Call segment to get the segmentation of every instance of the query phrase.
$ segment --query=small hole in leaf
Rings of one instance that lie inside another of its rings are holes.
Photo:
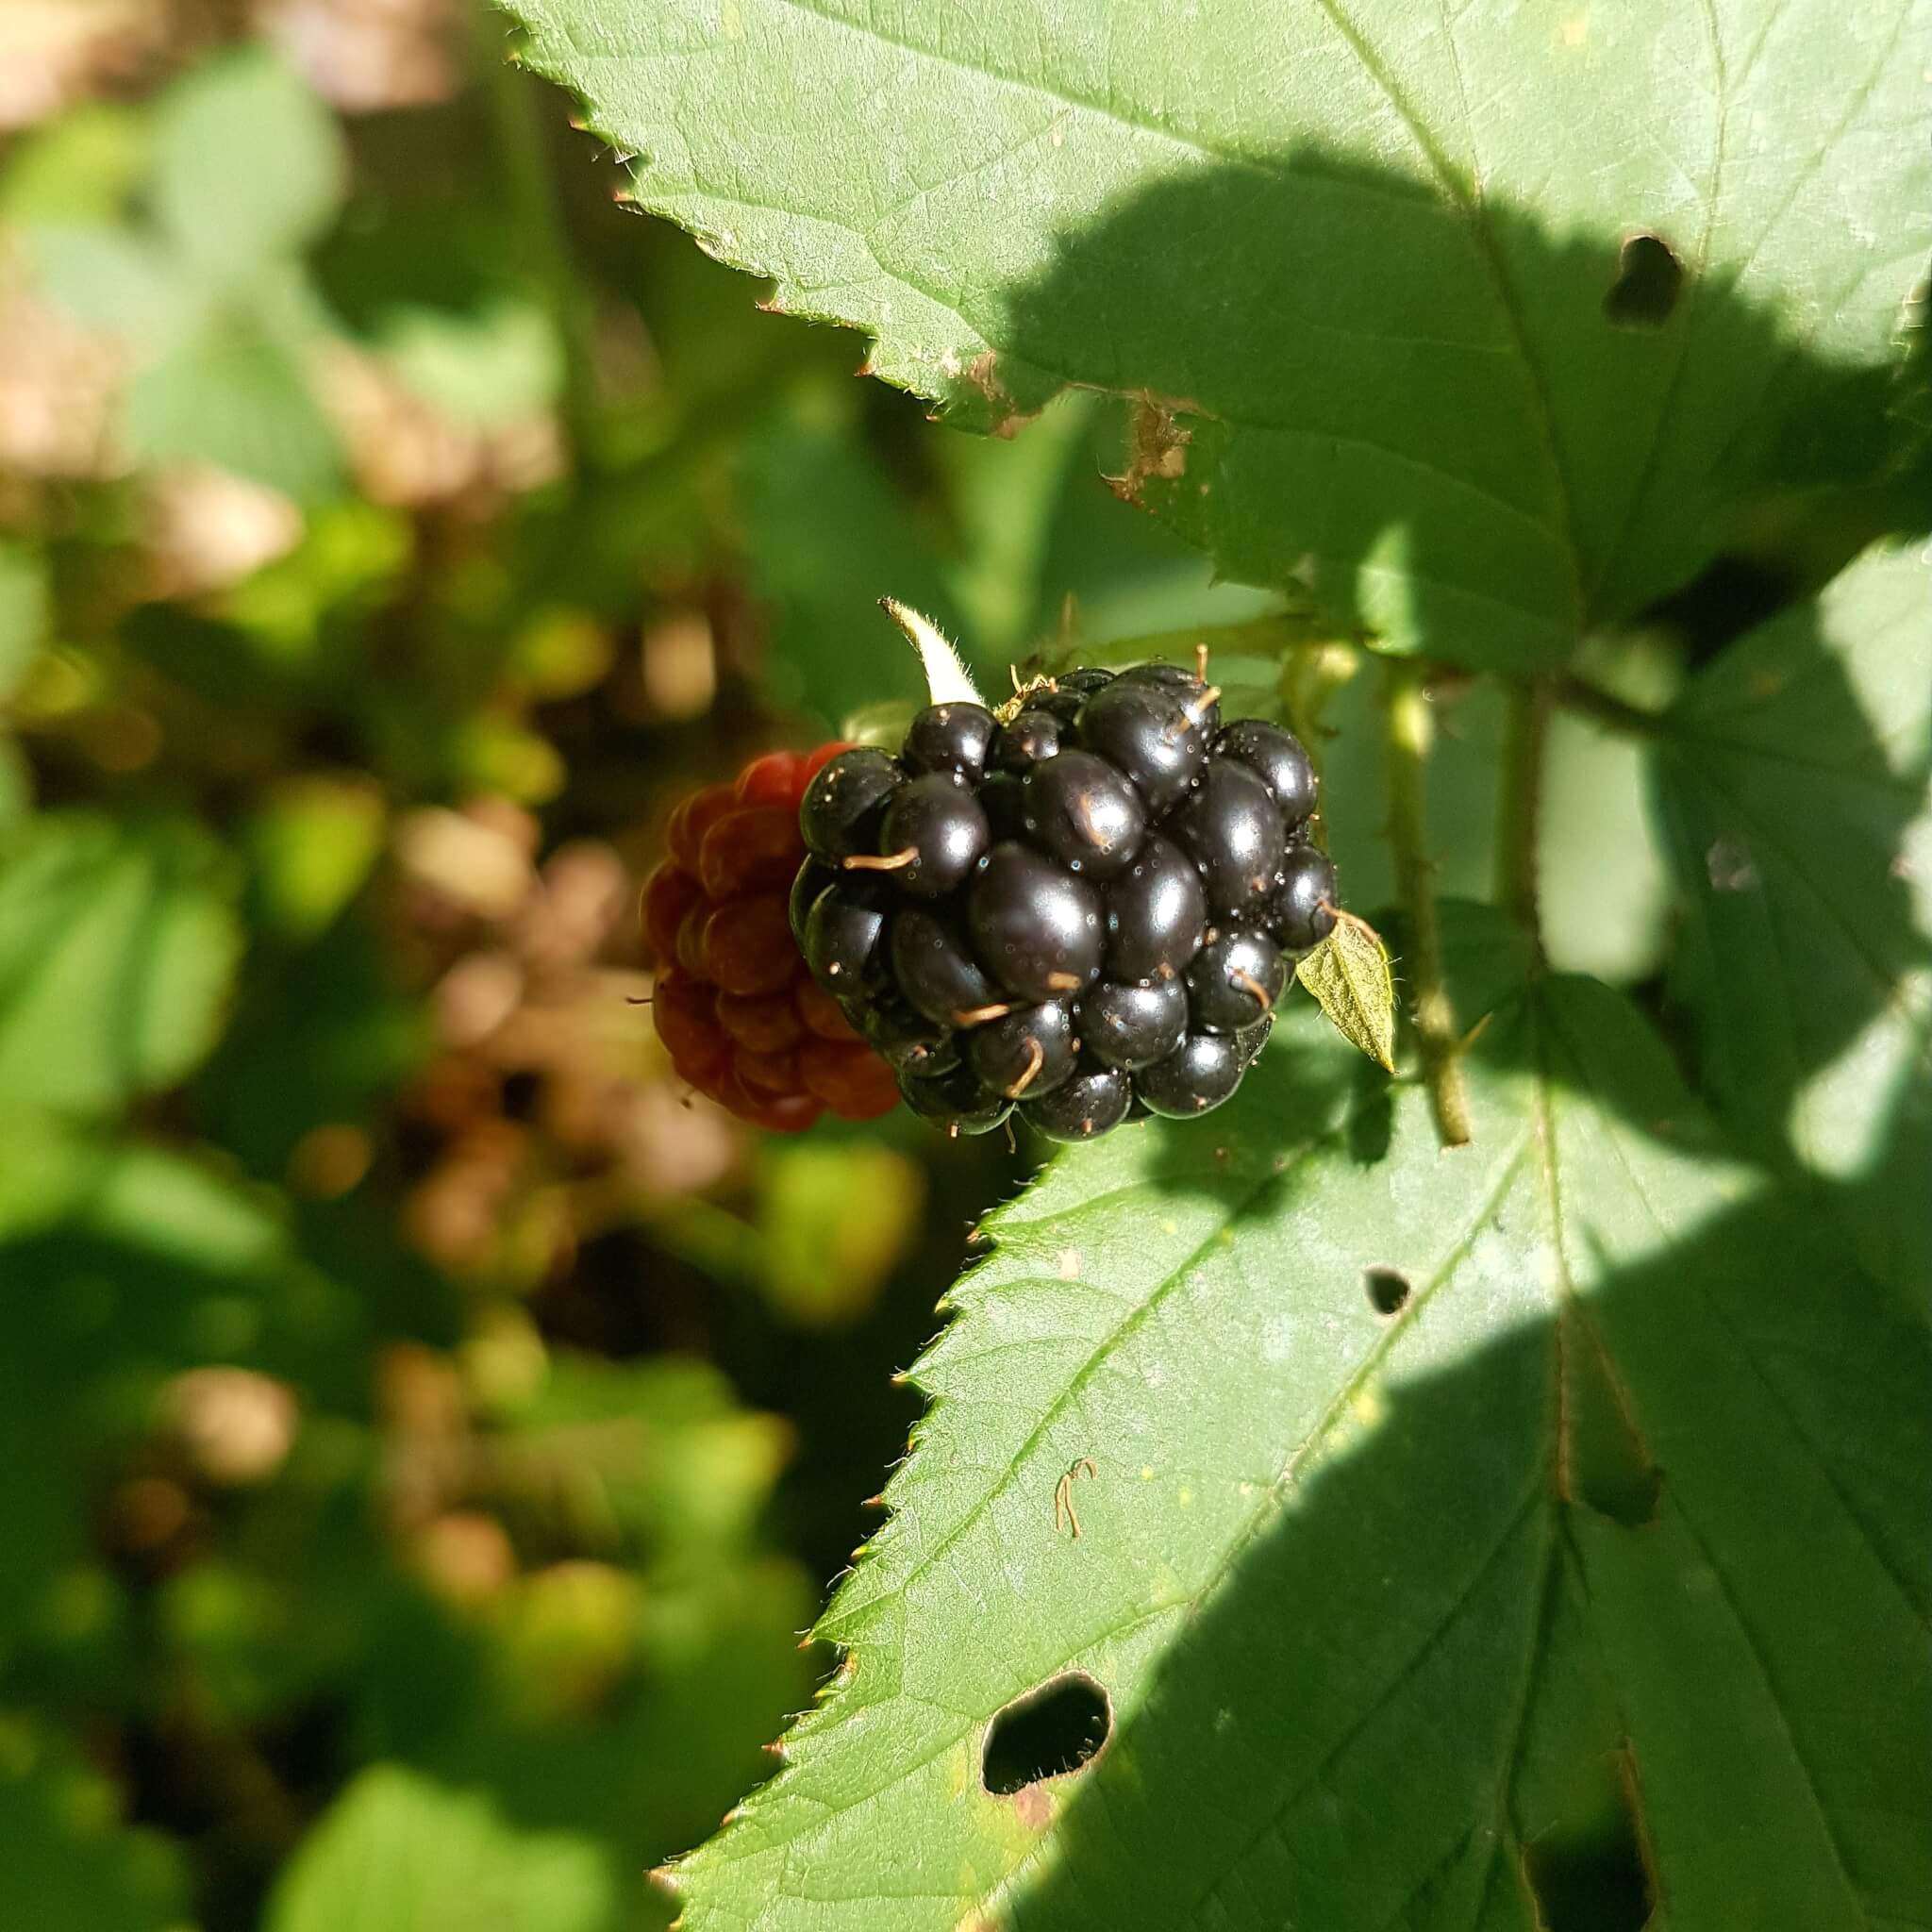
[[[1392,1317],[1403,1309],[1410,1294],[1410,1283],[1406,1274],[1391,1267],[1376,1265],[1363,1270],[1363,1282],[1371,1305],[1377,1314],[1384,1317]]]
[[[1553,1837],[1524,1847],[1524,1869],[1538,1907],[1538,1924],[1547,1932],[1639,1932],[1650,1923],[1653,1910],[1652,1887],[1626,1799],[1610,1821],[1594,1833]]]
[[[1044,1779],[1075,1771],[1092,1758],[1106,1741],[1111,1725],[1110,1707],[1103,1687],[1084,1673],[1071,1673],[1054,1679],[1007,1707],[994,1717],[986,1740],[981,1775],[985,1789],[993,1795],[1009,1796]]]
[[[1612,324],[1623,327],[1654,328],[1662,326],[1671,317],[1680,295],[1684,275],[1682,265],[1668,245],[1656,236],[1644,234],[1629,238],[1621,249],[1618,276],[1603,300],[1604,313]]]

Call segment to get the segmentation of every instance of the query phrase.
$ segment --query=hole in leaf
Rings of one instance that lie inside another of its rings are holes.
[[[1670,319],[1680,296],[1684,276],[1683,267],[1669,246],[1655,235],[1643,234],[1627,239],[1621,251],[1618,276],[1604,298],[1604,313],[1613,325],[1625,327],[1657,328]]]
[[[1398,1270],[1375,1264],[1363,1270],[1363,1282],[1371,1306],[1378,1315],[1387,1318],[1398,1314],[1406,1305],[1411,1291],[1408,1277]]]
[[[1538,1924],[1546,1932],[1640,1932],[1652,1920],[1652,1886],[1626,1798],[1602,1830],[1585,1836],[1568,1835],[1545,1839],[1524,1847],[1524,1870],[1538,1905]]]
[[[992,1795],[1008,1796],[1042,1780],[1077,1770],[1094,1757],[1110,1734],[1111,1713],[1106,1691],[1093,1678],[1082,1673],[1071,1673],[1052,1680],[1005,1707],[992,1720],[983,1755],[982,1782]]]

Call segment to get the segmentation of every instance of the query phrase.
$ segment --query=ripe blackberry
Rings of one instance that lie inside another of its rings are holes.
[[[1135,1092],[1126,1073],[1101,1066],[1084,1066],[1052,1093],[1022,1104],[1021,1113],[1035,1129],[1052,1140],[1074,1142],[1094,1139],[1117,1126],[1126,1118]]]
[[[1171,1055],[1142,1071],[1136,1080],[1136,1093],[1151,1112],[1167,1118],[1185,1119],[1206,1112],[1231,1097],[1238,1087],[1245,1068],[1238,1040],[1207,1032],[1189,1035]]]
[[[929,774],[950,774],[970,782],[976,781],[985,771],[990,746],[999,727],[993,715],[980,705],[955,702],[931,706],[918,713],[911,722],[902,750],[902,761],[910,772]]]
[[[1318,943],[1334,928],[1337,886],[1334,866],[1325,855],[1309,846],[1296,846],[1284,856],[1268,909],[1269,925],[1282,945],[1295,952],[1305,951]]]
[[[1207,900],[1199,873],[1184,853],[1169,840],[1152,835],[1145,840],[1133,864],[1108,885],[1107,898],[1109,930],[1103,966],[1109,979],[1127,981],[1176,975],[1199,948],[1207,930]]]
[[[1086,668],[1023,691],[997,717],[968,702],[935,705],[918,715],[898,752],[847,752],[830,760],[800,806],[805,860],[791,912],[827,1004],[883,1056],[911,1108],[957,1132],[985,1132],[1015,1110],[1047,1138],[1081,1141],[1149,1114],[1189,1119],[1224,1102],[1263,1046],[1297,956],[1333,926],[1334,869],[1309,841],[1316,781],[1306,751],[1290,732],[1254,719],[1223,725],[1217,690],[1179,666],[1141,665],[1119,674]],[[732,1009],[758,1078],[817,1056],[750,994]],[[691,908],[668,886],[653,904],[653,921],[681,939]],[[691,811],[683,835],[701,849],[727,810],[710,807]],[[771,890],[748,853],[752,898]]]
[[[1181,801],[1202,774],[1208,756],[1201,734],[1188,711],[1186,699],[1162,687],[1121,677],[1103,689],[1082,706],[1075,725],[1081,746],[1109,762],[1137,788],[1151,819],[1158,819]]]
[[[1196,1027],[1211,1033],[1235,1034],[1270,1017],[1285,987],[1289,966],[1276,943],[1264,933],[1238,928],[1211,933],[1186,973],[1190,1010]]]
[[[1059,750],[1064,723],[1051,713],[1035,708],[1022,711],[1000,728],[991,747],[990,762],[995,771],[1024,775],[1036,765],[1056,756]]]
[[[940,898],[958,886],[974,871],[991,843],[986,814],[969,788],[951,773],[932,773],[913,779],[898,790],[885,814],[880,835],[881,854],[876,859],[855,854],[845,859],[845,867],[895,871],[902,890],[922,898]]]
[[[892,1069],[869,1047],[801,955],[801,942],[816,911],[820,961],[863,979],[884,923],[878,887],[859,884],[808,855],[799,822],[802,805],[824,770],[849,755],[849,747],[832,744],[811,754],[773,753],[748,763],[733,784],[707,787],[681,801],[666,825],[668,855],[648,877],[641,896],[645,939],[656,963],[652,997],[654,1026],[680,1077],[741,1118],[776,1132],[808,1128],[826,1108],[852,1121],[877,1118],[899,1098]],[[829,788],[849,806],[857,794],[850,780]]]
[[[993,976],[1015,1000],[1044,1001],[1077,993],[1098,976],[1105,935],[1103,900],[1095,887],[1055,863],[1050,857],[1015,841],[994,847],[967,895],[968,924],[975,950]]]
[[[1313,812],[1316,801],[1316,782],[1312,762],[1299,740],[1288,731],[1260,720],[1244,719],[1227,727],[1215,738],[1212,748],[1215,757],[1235,759],[1260,776],[1282,815],[1286,830],[1293,833]]]
[[[969,1067],[961,1065],[933,1076],[901,1074],[900,1091],[912,1111],[944,1125],[949,1133],[973,1135],[988,1132],[1005,1121],[1012,1109],[1012,1102],[987,1090]]]
[[[1008,1099],[1040,1098],[1064,1082],[1076,1069],[1076,1044],[1074,1026],[1065,1003],[1056,1002],[1018,1008],[1008,1014],[973,1028],[967,1036],[967,1058],[983,1085]]]
[[[935,912],[913,908],[898,911],[891,921],[890,961],[892,980],[901,995],[921,1014],[951,1028],[1003,1016],[1008,1005],[978,964],[964,936],[947,919]]]
[[[799,804],[798,824],[806,847],[815,857],[835,865],[850,856],[875,851],[876,833],[890,801],[905,778],[904,767],[881,751],[869,747],[854,747],[841,751],[814,776]]]
[[[1140,984],[1103,983],[1091,990],[1076,1005],[1074,1023],[1083,1045],[1100,1063],[1126,1070],[1150,1066],[1176,1049],[1186,1032],[1189,1015],[1188,995],[1179,980],[1167,979]]]
[[[1024,806],[1025,829],[1031,842],[1071,871],[1097,879],[1110,877],[1130,862],[1145,831],[1146,813],[1136,789],[1119,771],[1093,753],[1071,749],[1038,763],[1024,779]]]
[[[1226,758],[1210,758],[1199,785],[1172,815],[1172,835],[1199,869],[1211,913],[1235,920],[1256,914],[1271,892],[1287,841],[1282,817],[1261,778],[1245,765]]]

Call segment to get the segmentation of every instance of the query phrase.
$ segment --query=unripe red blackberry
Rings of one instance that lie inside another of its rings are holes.
[[[985,1132],[1015,1110],[1049,1139],[1081,1141],[1149,1114],[1190,1119],[1228,1098],[1261,1047],[1298,956],[1334,925],[1334,869],[1308,839],[1316,790],[1312,763],[1292,733],[1255,719],[1222,726],[1218,691],[1183,667],[1148,664],[1119,674],[1086,668],[1025,690],[996,715],[971,702],[938,703],[916,716],[898,752],[853,751],[832,760],[804,798],[799,822],[808,858],[795,883],[791,913],[820,987],[896,1070],[908,1106],[957,1133]],[[688,916],[667,888],[660,916]]]
[[[866,890],[808,854],[798,823],[802,803],[822,769],[852,749],[836,743],[808,754],[777,752],[751,761],[733,784],[706,787],[679,803],[667,824],[668,856],[647,878],[642,903],[646,941],[657,966],[652,997],[654,1025],[680,1077],[741,1118],[775,1132],[800,1132],[827,1109],[852,1121],[877,1118],[898,1103],[895,1076],[808,971],[795,936],[803,917],[828,889],[852,898]],[[861,822],[901,783],[896,766],[884,786],[868,759],[858,781],[837,789],[851,820]],[[886,924],[883,910],[876,915],[874,942]]]

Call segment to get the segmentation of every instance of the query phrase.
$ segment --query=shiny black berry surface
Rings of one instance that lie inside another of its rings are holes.
[[[1159,818],[1181,801],[1205,771],[1208,754],[1203,737],[1188,713],[1185,700],[1163,687],[1117,679],[1085,702],[1078,714],[1076,728],[1080,746],[1109,762],[1136,787],[1151,817]]]
[[[1125,867],[1137,852],[1146,828],[1146,811],[1137,790],[1123,774],[1093,753],[1072,749],[1040,762],[1025,779],[1024,825],[1029,841],[1068,869],[1092,878],[1108,878]]]
[[[1190,1008],[1195,1026],[1208,1032],[1236,1034],[1270,1017],[1286,986],[1289,965],[1280,949],[1264,932],[1235,929],[1213,932],[1190,966],[1186,976]]]
[[[930,706],[914,716],[902,749],[901,761],[910,772],[952,774],[971,781],[978,779],[986,768],[989,751],[999,726],[992,714],[981,706],[961,701]]]
[[[1021,1104],[1022,1115],[1035,1129],[1050,1139],[1068,1143],[1096,1139],[1125,1120],[1135,1092],[1126,1074],[1104,1067],[1085,1067],[1048,1095]]]
[[[1292,832],[1314,812],[1317,789],[1312,760],[1299,740],[1292,733],[1264,721],[1245,718],[1226,727],[1213,741],[1214,756],[1238,761],[1261,778],[1280,811],[1287,830]]]
[[[1333,929],[1337,890],[1336,871],[1327,856],[1308,846],[1291,848],[1284,857],[1269,906],[1269,924],[1277,941],[1291,951],[1303,952],[1314,946]]]
[[[1274,883],[1287,841],[1282,816],[1261,778],[1245,765],[1224,758],[1209,760],[1201,782],[1174,812],[1169,825],[1173,836],[1199,871],[1212,915],[1231,919],[1257,916]]]
[[[1103,967],[1108,978],[1124,981],[1177,974],[1192,958],[1205,937],[1208,916],[1206,892],[1197,868],[1180,848],[1163,837],[1148,836],[1131,864],[1107,885],[1108,937]]]
[[[893,914],[890,941],[890,966],[892,984],[914,1009],[932,1020],[953,1026],[972,1024],[970,1017],[1006,1004],[1004,996],[979,966],[962,931],[941,912],[908,908]]]
[[[996,771],[1023,775],[1040,762],[1054,758],[1060,749],[1064,724],[1060,719],[1044,710],[1033,708],[1024,710],[1000,728],[991,747],[990,762]]]
[[[813,901],[805,922],[802,950],[811,973],[826,990],[841,997],[855,994],[880,978],[884,935],[891,907],[888,891],[870,882],[841,879],[824,888]]]
[[[953,891],[973,874],[992,843],[985,812],[973,791],[951,774],[928,774],[901,786],[885,813],[879,840],[881,850],[877,869],[893,871],[900,889],[920,898],[938,898]],[[845,861],[849,869],[867,863],[859,855]]]
[[[832,758],[812,780],[800,805],[800,829],[807,848],[813,856],[835,864],[851,855],[874,851],[877,832],[891,800],[905,780],[904,767],[887,753],[871,747],[857,747]]]
[[[1065,1082],[1076,1069],[1076,1041],[1072,1018],[1064,1001],[1019,1008],[1006,1016],[978,1025],[968,1036],[968,1058],[983,1085],[1010,1099],[1042,1096]]]
[[[1104,903],[1097,888],[1025,843],[1008,841],[994,847],[969,890],[966,902],[968,927],[978,960],[1011,998],[1037,1002],[1076,995],[1098,976],[1105,937]]]
[[[1339,900],[1333,866],[1315,842],[1316,776],[1307,752],[1290,731],[1257,719],[1223,724],[1219,691],[1186,666],[1146,663],[1119,673],[1085,668],[1032,683],[996,714],[970,703],[937,704],[918,713],[897,751],[858,748],[831,759],[808,792],[799,815],[809,856],[792,889],[791,920],[812,972],[896,1073],[908,1106],[953,1133],[985,1133],[1014,1117],[1052,1141],[1081,1142],[1147,1117],[1190,1120],[1224,1103],[1261,1050],[1299,957],[1331,930]]]
[[[1189,1119],[1212,1109],[1233,1095],[1247,1067],[1239,1041],[1221,1035],[1200,1033],[1188,1036],[1171,1055],[1142,1072],[1136,1079],[1136,1092],[1152,1112],[1167,1118]]]
[[[1151,1065],[1174,1051],[1186,1032],[1189,1017],[1188,994],[1179,979],[1166,979],[1144,984],[1102,982],[1082,997],[1075,1008],[1074,1022],[1081,1042],[1092,1057],[1104,1064],[1126,1070]]]

